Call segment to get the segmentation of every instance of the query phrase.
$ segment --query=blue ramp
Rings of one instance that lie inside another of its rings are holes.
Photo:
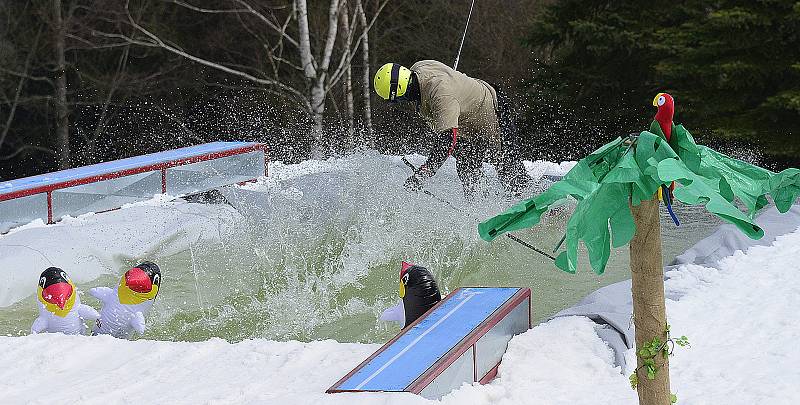
[[[48,191],[68,186],[123,176],[132,172],[143,172],[183,164],[190,161],[208,160],[265,148],[262,144],[247,142],[213,142],[204,144],[117,160],[19,179],[0,182],[0,199],[5,200]]]
[[[495,288],[471,287],[457,289],[330,388],[327,393],[368,391],[411,392],[430,398],[437,399],[466,382],[489,382],[494,376],[510,338],[530,328],[530,290],[526,288]]]
[[[205,144],[112,161],[14,180],[0,182],[0,233],[37,219],[47,223],[52,223],[66,216],[76,216],[91,212],[102,212],[115,209],[125,205],[153,198],[157,194],[176,196],[196,194],[230,185],[254,180],[267,173],[267,148],[265,144],[246,142],[213,142]]]

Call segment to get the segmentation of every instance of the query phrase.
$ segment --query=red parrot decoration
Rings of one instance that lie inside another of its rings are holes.
[[[674,109],[674,100],[672,96],[666,93],[658,93],[653,101],[653,106],[657,107],[657,112],[654,118],[654,121],[651,125],[651,132],[661,135],[669,142],[671,138],[671,131],[673,123]],[[660,129],[660,133],[654,130],[657,128]],[[656,127],[656,123],[659,125]]]
[[[658,93],[653,100],[653,106],[657,107],[657,111],[654,117],[654,121],[650,124],[650,132],[661,136],[669,143],[672,131],[674,112],[674,100],[672,96],[666,93]],[[675,188],[675,183],[673,182],[664,190],[669,192],[666,200],[669,212],[676,224],[680,224],[671,209],[671,201],[673,198],[673,192]],[[663,194],[660,188],[658,194],[659,199],[663,199]]]

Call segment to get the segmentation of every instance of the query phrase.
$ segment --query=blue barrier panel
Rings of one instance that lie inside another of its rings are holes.
[[[79,182],[84,179],[106,176],[132,170],[140,171],[151,170],[159,166],[191,158],[218,155],[237,150],[263,148],[262,144],[247,142],[213,142],[209,143],[112,161],[34,176],[4,182],[0,182],[0,198],[7,196],[14,198],[27,191],[41,192],[40,190],[66,183]]]
[[[368,359],[328,390],[328,392],[379,391],[405,391],[419,393],[440,375],[445,374],[449,366],[456,364],[462,369],[467,360],[458,361],[466,352],[469,356],[469,369],[459,372],[468,376],[469,381],[481,381],[483,374],[478,375],[474,367],[476,362],[474,344],[499,324],[512,313],[519,318],[514,327],[503,330],[511,330],[506,339],[501,341],[500,356],[505,350],[505,346],[512,336],[529,328],[530,310],[530,290],[519,288],[492,288],[470,287],[456,290]],[[453,377],[446,384],[456,385],[464,382],[462,377]]]
[[[251,181],[265,175],[267,169],[266,160],[267,148],[265,144],[246,142],[214,142],[205,144],[112,161],[4,182],[0,182],[0,233],[40,218],[47,223],[53,223],[66,216],[76,216],[91,212],[102,212],[115,209],[127,204],[147,200],[158,194],[168,194],[174,196],[197,194],[229,185]]]

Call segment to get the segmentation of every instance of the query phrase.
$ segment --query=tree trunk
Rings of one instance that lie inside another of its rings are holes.
[[[316,146],[321,148],[322,144],[323,123],[325,104],[325,95],[324,82],[318,81],[312,84],[310,99],[312,111],[311,113],[314,124],[313,130]]]
[[[314,124],[312,131],[314,139],[314,145],[312,145],[312,154],[317,155],[319,151],[322,129],[322,122],[324,111],[324,88],[317,79],[317,69],[311,49],[307,4],[306,0],[295,0],[295,6],[298,14],[299,44],[298,50],[304,74],[309,92],[310,109],[309,113]]]
[[[630,262],[632,277],[632,287],[633,309],[637,352],[656,336],[663,344],[667,339],[666,320],[659,209],[659,201],[655,199],[650,201],[644,201],[637,207],[631,206],[636,232],[630,244]],[[638,396],[640,405],[670,405],[669,372],[668,359],[658,353],[654,359],[658,371],[653,380],[648,379],[647,367],[643,367],[643,359],[637,355]]]
[[[348,148],[352,148],[355,146],[354,137],[354,104],[352,84],[352,63],[347,63],[345,70],[345,77],[343,85],[345,100],[345,111],[347,123]],[[343,35],[345,39],[343,42],[343,59],[347,60],[351,60],[351,40],[353,33],[353,28],[350,23],[348,2],[345,0],[342,3],[341,17],[340,17],[343,30]]]
[[[371,113],[371,78],[369,52],[369,34],[367,31],[361,43],[363,69],[362,84],[362,93],[364,101],[364,123],[367,134],[367,145],[374,150],[375,143],[372,126]],[[359,20],[364,29],[368,26],[365,12],[363,7],[362,0],[358,0],[357,5]]]
[[[339,0],[331,0],[328,16],[328,29],[322,54],[319,63],[315,64],[315,60],[311,51],[307,4],[306,0],[295,0],[296,9],[298,13],[299,47],[300,59],[307,82],[310,88],[310,111],[314,124],[313,133],[315,144],[312,148],[314,157],[320,157],[322,144],[323,122],[325,105],[327,76],[338,28]]]
[[[24,68],[22,72],[24,75],[20,76],[18,84],[16,88],[13,101],[11,104],[11,108],[3,128],[2,133],[0,133],[0,147],[2,147],[14,121],[16,111],[18,107],[24,86],[29,74],[31,62],[38,48],[38,44],[42,29],[38,30],[25,62]]]
[[[61,0],[53,0],[54,14],[54,30],[55,36],[54,40],[56,56],[56,80],[55,84],[56,96],[54,100],[56,116],[56,152],[58,155],[58,169],[65,169],[70,167],[69,125],[68,116],[68,109],[66,96],[67,92],[66,85],[65,40],[65,29],[62,17]]]

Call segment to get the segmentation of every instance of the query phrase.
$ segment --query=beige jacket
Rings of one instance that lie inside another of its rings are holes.
[[[421,99],[418,111],[425,120],[433,132],[438,133],[454,128],[459,128],[459,137],[470,139],[481,137],[496,142],[500,140],[498,123],[496,111],[497,107],[497,98],[495,90],[484,81],[472,78],[440,62],[431,60],[424,60],[415,63],[410,69],[416,74],[419,84]]]

